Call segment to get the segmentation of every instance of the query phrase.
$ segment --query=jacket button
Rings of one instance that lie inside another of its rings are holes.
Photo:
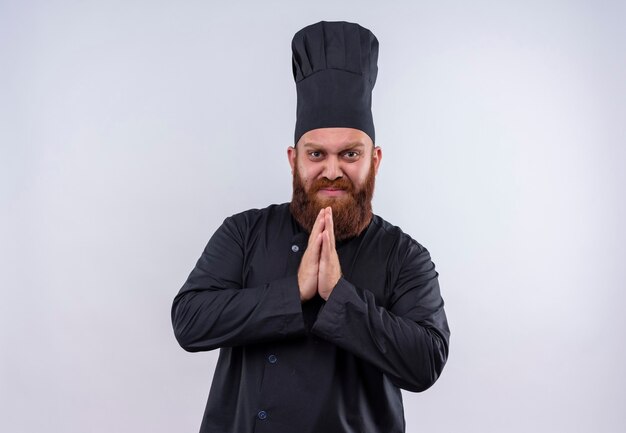
[[[292,244],[291,250],[295,253],[299,251],[299,246],[294,244],[293,246]]]
[[[267,419],[268,415],[267,412],[263,411],[259,411],[257,415],[258,419],[263,420]]]
[[[278,359],[277,356],[272,354],[273,355],[269,355],[268,358],[269,363],[274,364],[276,363]]]

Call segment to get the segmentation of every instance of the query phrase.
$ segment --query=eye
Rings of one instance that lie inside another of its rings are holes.
[[[343,156],[344,158],[349,161],[355,161],[359,159],[360,155],[360,154],[358,151],[350,150],[345,152],[344,151]]]
[[[318,160],[322,158],[322,152],[318,151],[310,151],[309,150],[308,155],[311,160]]]

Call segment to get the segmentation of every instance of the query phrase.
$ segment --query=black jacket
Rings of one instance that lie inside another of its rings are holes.
[[[297,281],[298,266],[309,237],[292,217],[287,203],[228,217],[210,240],[189,277],[173,301],[172,318],[176,338],[184,349],[192,352],[221,349],[200,433],[220,433],[275,432],[284,433],[343,432],[392,433],[405,431],[401,389],[420,392],[431,386],[439,376],[447,359],[449,332],[435,269],[428,251],[398,228],[375,216],[365,231],[357,237],[336,244],[343,275],[326,303],[318,296],[304,304],[300,302]]]

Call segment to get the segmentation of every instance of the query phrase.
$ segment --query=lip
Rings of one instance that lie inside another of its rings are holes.
[[[325,196],[329,197],[333,197],[340,196],[346,194],[346,192],[344,189],[334,188],[323,188],[319,190],[318,189],[318,193]]]

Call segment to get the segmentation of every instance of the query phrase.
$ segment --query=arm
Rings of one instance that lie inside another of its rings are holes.
[[[379,368],[396,386],[412,391],[424,391],[437,380],[447,360],[449,332],[434,265],[427,250],[415,243],[410,246],[389,299],[388,309],[376,304],[374,294],[367,290],[358,288],[342,277],[332,290],[312,329],[313,333],[371,363]]]
[[[258,287],[242,287],[242,276],[244,272],[244,238],[233,217],[227,219],[211,238],[190,275],[173,302],[171,314],[175,336],[179,343],[185,350],[193,352],[214,349],[220,347],[245,345],[282,338],[286,336],[305,332],[296,276],[280,279]]]

